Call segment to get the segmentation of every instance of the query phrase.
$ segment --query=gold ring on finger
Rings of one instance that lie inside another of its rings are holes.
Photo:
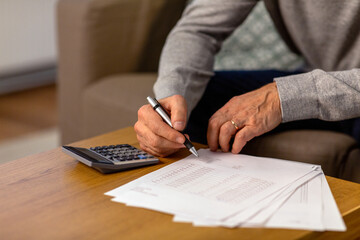
[[[232,124],[236,130],[237,132],[239,129],[239,128],[237,124],[232,120],[231,121]]]

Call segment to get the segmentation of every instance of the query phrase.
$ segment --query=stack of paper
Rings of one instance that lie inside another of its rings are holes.
[[[292,228],[296,229],[346,231],[345,226],[320,166],[277,159],[256,157],[246,155],[217,152],[201,149],[198,158],[191,156],[173,163],[104,194],[114,197],[113,201],[133,206],[146,208],[174,215],[174,222],[189,222],[196,226],[251,227]]]

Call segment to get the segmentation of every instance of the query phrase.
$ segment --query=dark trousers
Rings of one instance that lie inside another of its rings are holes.
[[[302,73],[297,71],[293,72],[270,70],[257,70],[255,71],[217,71],[211,79],[206,89],[204,94],[199,102],[192,112],[189,119],[185,132],[189,134],[192,141],[207,144],[206,135],[209,118],[220,108],[234,96],[240,95],[259,88],[262,86],[272,82],[274,78]],[[360,118],[342,121],[334,122],[323,121],[315,119],[296,121],[280,124],[277,128],[271,131],[279,131],[295,129],[308,129],[331,130],[345,133],[354,137],[360,143]]]

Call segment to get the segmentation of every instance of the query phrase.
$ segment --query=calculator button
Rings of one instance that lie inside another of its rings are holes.
[[[90,148],[93,151],[102,156],[108,160],[116,164],[124,164],[125,161],[142,160],[146,161],[148,159],[156,159],[151,155],[142,150],[127,144],[117,144],[119,145],[97,146]]]

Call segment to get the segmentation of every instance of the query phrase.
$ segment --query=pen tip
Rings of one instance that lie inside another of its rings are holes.
[[[196,151],[194,147],[193,146],[190,150],[191,153],[197,157],[199,157],[199,155],[197,151]]]

